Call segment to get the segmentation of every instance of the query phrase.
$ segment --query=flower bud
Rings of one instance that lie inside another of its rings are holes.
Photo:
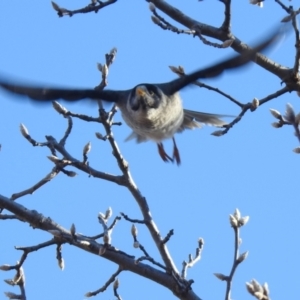
[[[29,135],[28,129],[26,128],[24,124],[21,123],[20,125],[20,129],[21,133],[23,136],[23,137],[27,138]]]
[[[151,12],[154,12],[156,8],[154,4],[151,2],[149,2],[149,8]]]
[[[59,113],[64,115],[65,114],[68,112],[66,108],[56,101],[53,101],[52,104],[55,110]]]
[[[222,48],[227,48],[231,46],[234,41],[234,39],[227,39],[229,40],[225,40],[222,45]]]
[[[113,288],[116,289],[118,289],[119,285],[119,281],[117,277],[113,284]]]
[[[151,20],[152,20],[154,24],[160,24],[160,20],[156,17],[155,16],[151,16]]]
[[[274,109],[270,109],[271,114],[272,114],[275,118],[280,120],[282,117],[280,112]]]
[[[222,281],[224,281],[228,280],[228,276],[225,275],[220,273],[214,273],[215,276]]]
[[[89,142],[84,146],[83,153],[85,155],[90,152],[91,148],[91,142]]]
[[[223,135],[223,130],[218,130],[213,132],[210,134],[217,137],[219,137]]]
[[[237,260],[239,264],[240,263],[243,262],[247,257],[249,253],[247,250],[246,252],[245,252],[239,256]]]
[[[131,233],[133,237],[137,237],[138,232],[137,227],[133,224],[131,228]]]

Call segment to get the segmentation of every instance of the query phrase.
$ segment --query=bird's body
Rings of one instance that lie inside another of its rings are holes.
[[[139,143],[151,140],[157,143],[160,156],[165,161],[176,161],[178,165],[181,161],[174,137],[175,133],[181,132],[186,129],[192,129],[201,127],[201,123],[217,126],[222,126],[227,124],[219,118],[224,116],[193,111],[184,109],[181,98],[178,92],[168,95],[163,92],[158,85],[146,84],[140,84],[132,89],[128,97],[127,101],[117,101],[116,103],[121,111],[123,119],[129,127],[134,131],[127,137],[126,141],[134,139]],[[172,138],[174,146],[173,157],[168,156],[163,147],[162,141]]]
[[[181,132],[186,129],[190,129],[201,127],[200,123],[208,124],[216,126],[224,126],[226,123],[219,118],[223,115],[210,114],[183,109],[182,102],[178,92],[200,78],[216,77],[223,73],[225,70],[237,68],[255,59],[257,53],[274,43],[283,32],[275,31],[273,34],[253,48],[249,48],[239,55],[237,55],[206,68],[198,70],[187,75],[182,76],[169,82],[156,84],[140,84],[132,89],[123,91],[91,89],[76,89],[48,88],[22,85],[0,78],[0,86],[9,91],[23,96],[27,96],[35,101],[49,102],[53,100],[62,99],[69,101],[76,101],[88,98],[96,100],[102,100],[115,103],[119,108],[126,123],[133,131],[127,140],[134,139],[138,142],[151,140],[157,143],[160,156],[165,161],[175,161],[180,165],[180,159],[179,152],[174,137],[177,132]],[[162,140],[173,138],[173,155],[171,158],[164,150]]]
[[[137,142],[141,142],[151,140],[155,142],[160,142],[166,139],[172,138],[182,125],[184,117],[182,102],[178,92],[172,95],[171,95],[168,101],[164,101],[158,100],[159,106],[154,103],[149,103],[147,100],[154,96],[154,91],[151,96],[145,84],[134,87],[135,92],[136,102],[139,102],[139,105],[134,105],[128,100],[125,107],[122,105],[117,104],[121,111],[124,120],[133,131],[131,135],[125,140],[129,140],[135,138]],[[131,108],[135,106],[135,110]],[[170,105],[173,108],[170,110]]]

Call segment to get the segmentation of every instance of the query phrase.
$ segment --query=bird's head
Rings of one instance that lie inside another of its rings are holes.
[[[160,102],[163,100],[164,96],[160,88],[159,89],[156,85],[148,84],[140,84],[134,88],[130,94],[129,98],[129,102],[131,109],[137,111],[137,110],[141,110],[145,111],[150,109],[154,109],[158,108]]]

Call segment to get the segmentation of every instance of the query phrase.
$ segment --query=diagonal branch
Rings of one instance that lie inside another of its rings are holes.
[[[92,0],[90,4],[83,8],[75,10],[70,10],[60,7],[59,5],[52,1],[52,6],[54,10],[56,10],[59,17],[68,16],[72,17],[73,15],[81,13],[88,13],[93,12],[97,13],[97,12],[105,7],[115,3],[118,0],[109,0],[105,2],[104,2],[97,0]]]

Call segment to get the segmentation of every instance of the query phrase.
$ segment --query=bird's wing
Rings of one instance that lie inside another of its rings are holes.
[[[105,101],[118,103],[124,99],[128,100],[127,99],[130,91],[99,90],[95,89],[75,89],[55,88],[39,87],[27,85],[20,85],[14,82],[1,79],[5,76],[0,76],[0,86],[6,90],[15,94],[26,96],[34,100],[39,100],[43,102],[55,100],[62,99],[69,101],[76,101],[87,98],[98,100],[100,99]]]
[[[222,126],[227,124],[228,123],[219,118],[229,117],[233,117],[234,116],[227,115],[223,115],[206,113],[200,112],[184,109],[184,118],[183,122],[181,126],[177,132],[181,132],[186,129],[190,129],[199,128],[201,127],[201,123],[203,124],[210,125],[218,127],[222,127]]]
[[[275,42],[280,40],[283,35],[284,31],[277,30],[267,38],[252,48],[249,48],[241,54],[237,55],[213,65],[203,69],[198,70],[190,74],[181,77],[172,81],[165,83],[161,84],[157,84],[163,91],[166,95],[171,95],[197,80],[197,79],[204,78],[215,77],[220,75],[226,70],[237,68],[242,66],[246,64],[255,59],[256,54],[261,51],[266,49],[271,46],[275,44]]]

